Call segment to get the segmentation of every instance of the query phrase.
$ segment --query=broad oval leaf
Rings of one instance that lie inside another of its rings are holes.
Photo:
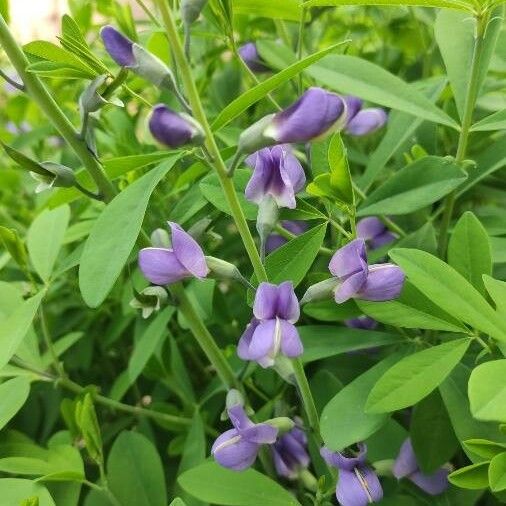
[[[381,67],[368,61],[354,56],[344,55],[329,55],[306,71],[310,75],[319,83],[337,92],[355,95],[380,105],[406,112],[417,117],[421,117],[434,122],[443,124],[458,129],[457,123],[422,94],[402,80]]]
[[[2,429],[16,414],[24,404],[28,397],[30,389],[30,379],[22,376],[8,380],[0,385],[0,429]]]
[[[425,397],[441,383],[461,360],[470,344],[470,339],[466,338],[447,342],[416,353],[402,359],[392,367],[377,381],[368,397],[366,405],[366,413],[382,413],[396,411],[413,405]]]
[[[14,506],[19,506],[25,499],[36,497],[38,500],[37,506],[55,506],[55,503],[46,488],[42,485],[26,479],[10,478],[0,479],[0,495],[5,505]]]
[[[52,210],[44,210],[32,223],[27,232],[27,248],[31,262],[37,272],[46,283],[49,279],[64,239],[65,234],[70,218],[70,210],[69,206],[65,205]]]
[[[157,185],[176,161],[178,157],[174,157],[171,163],[165,163],[152,170],[130,185],[107,205],[95,223],[85,245],[81,258],[79,270],[79,285],[84,300],[89,307],[97,307],[104,301],[116,281],[132,250],[139,234],[151,194]]]
[[[493,492],[500,492],[506,489],[506,452],[503,452],[492,459],[489,466],[488,475],[490,487]]]
[[[411,249],[395,249],[390,251],[390,256],[403,270],[411,283],[435,304],[454,317],[484,332],[501,341],[506,341],[506,324],[474,287],[464,278],[450,266],[434,256],[422,251]]]
[[[498,111],[488,116],[477,122],[472,126],[471,131],[485,131],[502,130],[506,129],[506,109],[504,110]]]
[[[480,365],[473,370],[470,377],[468,391],[472,415],[479,420],[491,421],[506,422],[506,386],[505,382],[506,374],[506,359],[487,362]]]
[[[380,214],[399,215],[410,213],[434,203],[449,193],[466,180],[466,174],[457,164],[450,159],[432,156],[427,156],[412,163],[402,168],[369,195],[362,203],[357,213],[358,216],[363,216]]]
[[[177,480],[184,490],[198,499],[214,504],[219,504],[225,506],[300,506],[298,502],[293,495],[280,485],[266,476],[251,468],[245,471],[237,472],[221,467],[217,463],[209,461],[183,473]]]
[[[450,483],[461,488],[475,490],[487,488],[489,483],[488,476],[488,472],[489,462],[480,462],[459,469],[451,473],[448,477]]]

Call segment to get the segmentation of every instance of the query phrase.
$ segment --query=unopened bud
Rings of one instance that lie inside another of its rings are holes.
[[[287,417],[275,417],[277,418],[270,419],[264,422],[262,422],[272,426],[278,429],[279,436],[288,432],[293,429],[295,425],[294,421]]]
[[[181,15],[183,20],[186,25],[190,25],[197,20],[202,10],[207,2],[207,0],[181,0]]]
[[[270,195],[266,195],[259,204],[256,226],[260,238],[261,246],[261,254],[262,260],[265,255],[265,248],[266,240],[273,230],[278,220],[279,212],[277,204],[274,198]]]
[[[228,262],[224,260],[214,257],[210,256],[205,256],[206,262],[211,274],[218,278],[223,279],[232,279],[240,282],[244,284],[249,288],[252,286],[249,283],[242,275],[239,270],[235,265]]]
[[[38,193],[54,187],[72,187],[75,183],[75,177],[73,171],[67,167],[57,163],[47,161],[49,162],[41,162],[40,166],[43,170],[36,172],[30,172],[30,175],[39,183],[35,191]]]
[[[275,114],[271,114],[262,118],[242,132],[239,137],[238,144],[238,151],[243,154],[250,154],[264,147],[274,144],[276,143],[271,137],[267,137],[264,133],[268,126],[270,126]]]
[[[162,248],[171,248],[171,240],[168,232],[166,229],[158,228],[151,233],[150,239],[153,247]]]
[[[244,406],[244,399],[242,395],[239,391],[235,389],[232,389],[227,392],[226,401],[226,408],[229,409],[234,406]]]
[[[204,217],[195,223],[188,229],[188,233],[197,241],[202,237],[211,223],[212,219],[208,217]]]
[[[309,302],[313,302],[327,299],[332,297],[334,290],[340,283],[338,278],[333,277],[315,284],[309,287],[305,293],[300,301],[301,305]]]

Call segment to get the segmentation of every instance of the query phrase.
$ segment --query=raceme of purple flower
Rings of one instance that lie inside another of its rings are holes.
[[[281,223],[282,227],[292,233],[298,236],[305,232],[307,229],[307,222],[295,220],[286,220]],[[287,242],[286,238],[278,234],[270,234],[267,239],[265,247],[266,253],[270,253],[280,247]]]
[[[376,249],[393,242],[397,237],[391,232],[388,229],[382,221],[376,217],[368,217],[361,220],[357,223],[357,237],[365,240],[370,245],[371,249]]]
[[[276,471],[279,476],[292,480],[297,479],[301,470],[305,469],[309,466],[310,460],[307,449],[307,438],[305,433],[298,427],[294,427],[293,429],[279,438],[272,446],[273,458]]]
[[[367,316],[363,315],[358,317],[350,319],[344,320],[344,324],[348,327],[351,328],[367,330],[372,330],[376,328],[378,324],[378,322],[372,318]]]
[[[306,180],[303,168],[300,163],[287,146],[280,145],[259,150],[247,158],[246,163],[253,168],[253,173],[245,189],[245,195],[247,199],[258,204],[268,195],[272,197],[276,203],[278,207],[287,207],[292,209],[296,207],[295,194],[303,189]]]
[[[259,54],[255,42],[249,42],[239,47],[238,52],[240,57],[249,68],[252,72],[267,72],[270,70],[265,64],[262,60]]]
[[[149,247],[142,249],[139,253],[139,266],[145,278],[155,285],[165,285],[177,282],[188,277],[205,278],[209,272],[203,252],[198,243],[176,223],[168,222],[171,232],[171,248],[157,247]]]
[[[254,317],[239,340],[237,352],[241,359],[246,360],[257,361],[263,368],[273,366],[279,353],[290,358],[294,358],[303,354],[303,347],[297,330],[294,324],[300,316],[300,307],[292,283],[287,281],[277,285],[264,282],[260,284],[256,292],[253,310]]]
[[[238,151],[242,153],[251,153],[263,147],[270,146],[275,144],[308,142],[315,139],[323,138],[331,133],[344,127],[346,122],[346,110],[345,103],[341,97],[318,87],[311,87],[294,103],[280,112],[266,116],[258,121],[242,132],[239,138]]]
[[[442,493],[447,489],[449,485],[447,477],[450,471],[443,467],[430,474],[425,474],[420,471],[412,445],[410,437],[403,442],[393,467],[393,474],[398,479],[407,478],[428,494],[433,495],[438,495]]]
[[[399,296],[403,286],[405,277],[403,271],[397,266],[389,263],[368,265],[365,243],[364,239],[355,239],[337,251],[333,256],[329,264],[329,269],[339,282],[334,291],[334,297],[337,303],[342,303],[352,298],[376,301],[384,301],[394,299]]]
[[[275,443],[278,432],[278,429],[268,424],[264,423],[254,424],[247,416],[242,405],[236,405],[228,408],[228,414],[234,428],[226,431],[217,438],[212,447],[211,452],[217,462],[222,466],[236,471],[240,471],[249,467],[254,463],[261,445]]]
[[[378,478],[374,471],[366,465],[367,448],[365,444],[359,444],[359,454],[355,457],[347,457],[338,452],[333,452],[324,446],[320,451],[321,455],[328,464],[340,470],[336,489],[336,498],[341,506],[366,506],[371,503],[380,501],[383,496],[383,491]]]
[[[153,109],[149,121],[149,128],[154,138],[158,140],[159,142],[172,148],[176,148],[190,143],[195,144],[202,144],[205,136],[201,127],[195,119],[184,113],[176,113],[164,104],[158,104]]]
[[[380,108],[368,108],[362,109],[362,100],[357,97],[352,96],[348,96],[343,98],[346,104],[347,113],[345,131],[349,134],[355,136],[361,136],[369,134],[384,126],[388,119],[386,112]]]

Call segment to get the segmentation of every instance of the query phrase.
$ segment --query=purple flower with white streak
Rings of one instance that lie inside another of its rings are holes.
[[[256,292],[253,310],[254,317],[239,340],[237,352],[239,357],[244,360],[256,361],[264,368],[274,365],[277,355],[280,353],[289,358],[294,358],[303,354],[303,347],[297,330],[294,324],[299,318],[300,314],[299,304],[292,283],[287,281],[277,285],[264,282],[260,284]]]
[[[402,270],[397,266],[389,263],[368,265],[365,243],[364,239],[355,239],[335,253],[329,264],[329,269],[339,282],[334,291],[334,296],[337,303],[342,303],[352,298],[376,301],[383,301],[395,299],[400,295],[404,282],[405,276]]]
[[[385,111],[380,108],[368,108],[362,109],[363,102],[360,98],[352,96],[344,97],[347,111],[345,132],[354,136],[363,136],[371,133],[382,127],[387,122],[388,117]]]
[[[271,444],[275,442],[278,433],[278,429],[266,423],[254,424],[247,416],[242,405],[234,405],[228,409],[228,414],[234,428],[226,431],[217,438],[212,447],[211,452],[217,462],[222,466],[236,471],[240,471],[248,468],[253,464],[257,456],[259,449],[262,444]]]
[[[272,447],[274,464],[277,474],[282,477],[292,480],[297,479],[301,470],[305,469],[309,466],[310,460],[307,449],[307,435],[298,427],[294,427],[292,430],[285,434],[276,441]]]
[[[393,242],[397,237],[391,232],[388,229],[382,221],[376,217],[368,217],[361,220],[357,223],[357,237],[363,239],[371,245],[371,249],[376,249]]]
[[[196,241],[177,224],[172,222],[168,222],[171,232],[171,248],[157,247],[150,247],[142,249],[139,253],[139,266],[145,278],[155,285],[165,285],[175,283],[189,277],[205,278],[209,272],[202,249]]]
[[[282,227],[292,233],[298,236],[305,232],[307,229],[307,223],[303,221],[295,220],[288,220],[281,223]],[[280,247],[287,242],[286,238],[278,234],[270,234],[267,239],[265,244],[266,253],[270,253]]]
[[[376,328],[378,324],[378,322],[372,318],[364,315],[358,317],[350,319],[344,320],[345,325],[350,328],[366,330],[372,330]]]
[[[287,146],[280,145],[259,150],[246,159],[246,163],[254,169],[253,174],[248,183],[245,190],[246,198],[251,201],[260,204],[265,197],[269,195],[274,199],[278,207],[287,207],[292,209],[296,207],[295,195],[298,191],[302,190],[306,181],[304,171],[296,157],[292,154]]]
[[[347,457],[338,452],[333,452],[324,446],[320,451],[321,455],[328,464],[339,470],[339,476],[336,488],[336,498],[341,506],[366,506],[371,503],[380,501],[383,496],[383,491],[379,479],[372,469],[365,465],[366,460],[367,448],[365,444],[359,444],[359,454],[355,457]]]
[[[259,54],[255,42],[249,42],[239,47],[238,52],[240,57],[249,68],[252,72],[267,72],[270,70],[265,64],[262,60]]]
[[[397,479],[406,478],[410,480],[422,490],[431,495],[438,495],[442,493],[447,489],[449,485],[447,477],[450,471],[443,467],[430,474],[425,474],[420,471],[412,445],[410,438],[407,438],[401,446],[399,454],[393,466],[393,474]]]

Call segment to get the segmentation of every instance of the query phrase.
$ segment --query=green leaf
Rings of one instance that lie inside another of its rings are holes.
[[[26,269],[28,255],[24,244],[20,238],[18,232],[14,229],[10,229],[0,225],[0,240],[1,242],[12,258],[22,269]]]
[[[321,434],[326,446],[333,450],[338,451],[357,442],[364,440],[377,431],[388,420],[389,415],[385,413],[375,414],[366,413],[364,409],[368,395],[372,387],[388,368],[398,360],[401,355],[395,354],[386,358],[356,378],[335,395],[322,411],[321,420]]]
[[[416,328],[436,330],[441,330],[453,332],[463,332],[467,331],[466,327],[447,313],[443,311],[420,292],[410,283],[406,282],[399,298],[394,300],[383,302],[374,302],[363,300],[355,300],[358,307],[367,315],[380,322],[395,326],[407,328]]]
[[[81,258],[79,270],[79,284],[82,295],[87,305],[91,307],[98,307],[105,299],[115,283],[135,244],[140,231],[151,194],[157,185],[170,169],[172,165],[163,164],[147,173],[129,186],[112,200],[102,212],[94,225],[85,245]]]
[[[369,195],[362,203],[356,215],[361,216],[383,214],[398,215],[407,214],[427,206],[437,201],[458,187],[467,178],[465,173],[452,159],[432,156],[427,156],[412,163],[402,168]]]
[[[338,43],[315,53],[287,66],[282,71],[254,86],[227,105],[214,120],[211,126],[214,131],[218,130],[226,125],[245,111],[251,106],[263,98],[269,93],[291,79],[305,69],[333,51],[344,43]],[[279,10],[280,5],[273,5],[270,0],[268,2],[275,12]]]
[[[408,6],[406,5],[425,7],[436,7],[447,8],[471,11],[471,7],[466,1],[452,0],[309,0],[303,3],[304,7],[329,6],[354,5],[370,5],[393,6]]]
[[[471,374],[468,391],[472,415],[479,420],[491,421],[506,422],[506,385],[504,381],[506,377],[506,359],[501,359],[484,363],[475,368]]]
[[[488,234],[483,226],[473,213],[468,211],[461,216],[456,225],[451,236],[448,247],[448,263],[458,272],[463,276],[483,295],[485,295],[485,287],[482,278],[483,275],[492,275],[492,255],[490,242]]]
[[[283,3],[275,4],[269,0],[233,0],[233,10],[235,14],[240,14],[258,16],[273,19],[283,19],[293,21],[297,21],[300,19],[302,12],[301,5],[299,0],[283,0]]]
[[[449,474],[448,478],[451,483],[456,486],[467,489],[484,489],[488,487],[488,472],[489,462],[480,462],[482,463],[473,464],[457,470]]]
[[[488,475],[490,487],[493,492],[498,492],[506,490],[506,452],[503,452],[492,459],[489,466]]]
[[[0,430],[17,414],[17,412],[21,409],[28,397],[30,390],[30,380],[25,377],[17,377],[4,382],[0,384]]]
[[[3,321],[0,327],[0,369],[4,367],[16,352],[27,333],[30,327],[44,295],[46,291],[42,291],[37,294],[16,307],[7,319]]]
[[[201,180],[199,187],[202,194],[206,199],[218,209],[226,214],[231,215],[231,211],[227,199],[226,199],[217,174],[213,172]],[[246,219],[251,220],[256,220],[258,210],[258,206],[249,201],[245,198],[244,191],[251,176],[251,170],[239,169],[234,172],[233,181],[236,193],[238,199]]]
[[[122,506],[165,506],[167,502],[167,493],[163,468],[158,452],[151,442],[144,436],[138,433],[123,431],[116,439],[111,449],[107,463],[107,475],[111,491]]]
[[[471,128],[471,131],[485,131],[502,130],[506,129],[506,109],[503,109],[492,114],[475,123]]]
[[[170,504],[169,506],[187,506],[185,502],[180,498],[175,498]]]
[[[17,506],[28,498],[38,498],[38,506],[56,506],[51,496],[45,487],[39,484],[26,479],[8,478],[0,479],[0,495],[5,505],[13,506]]]
[[[498,280],[484,274],[483,279],[487,292],[490,296],[494,302],[496,306],[497,311],[503,315],[503,317],[506,317],[506,282]]]
[[[63,243],[64,236],[70,219],[70,208],[65,205],[53,210],[45,210],[35,218],[27,232],[27,246],[30,259],[32,264],[39,275],[46,283],[50,277],[59,252]]]
[[[307,73],[313,77],[316,81],[332,90],[342,93],[355,95],[367,100],[383,106],[403,111],[415,116],[458,129],[457,123],[422,94],[402,80],[379,66],[366,60],[354,56],[344,55],[329,55],[317,64],[308,69]]]
[[[28,157],[21,152],[10,146],[4,143],[0,140],[3,148],[7,155],[20,166],[24,169],[30,171],[43,175],[47,175],[48,171],[38,163],[32,159]]]
[[[225,506],[300,506],[298,502],[293,495],[280,485],[266,476],[253,469],[240,472],[233,471],[222,467],[214,462],[206,462],[184,473],[177,479],[183,489],[198,499],[214,504],[219,504]]]
[[[366,405],[366,413],[380,413],[396,411],[413,405],[425,397],[441,383],[461,360],[470,344],[470,339],[465,338],[448,342],[420,351],[402,359],[387,371],[376,383],[370,393]]]
[[[168,335],[167,325],[176,308],[170,306],[165,308],[156,315],[142,333],[135,345],[134,350],[129,359],[128,367],[129,385],[133,384],[144,369],[150,358],[163,340]]]
[[[395,249],[390,251],[390,256],[403,270],[411,283],[435,304],[452,316],[484,332],[501,341],[506,341],[506,326],[504,322],[474,287],[470,284],[456,271],[439,259],[425,252],[412,249]]]
[[[334,326],[317,325],[299,326],[298,329],[304,348],[304,353],[302,357],[303,362],[307,363],[337,355],[367,349],[396,344],[403,342],[402,337],[397,335],[384,332],[346,328]]]
[[[445,463],[451,460],[458,448],[459,444],[456,438],[447,412],[440,395],[437,391],[434,391],[415,406],[411,419],[410,430],[410,435],[417,462],[423,473],[430,474],[434,472]]]
[[[497,455],[506,451],[506,444],[499,443],[483,439],[472,439],[464,441],[464,446],[472,452],[487,460],[490,460]]]
[[[325,236],[327,224],[323,223],[313,228],[301,235],[291,240],[273,252],[266,258],[265,267],[271,283],[278,284],[284,281],[292,281],[295,288],[302,281],[313,263],[323,242]]]

